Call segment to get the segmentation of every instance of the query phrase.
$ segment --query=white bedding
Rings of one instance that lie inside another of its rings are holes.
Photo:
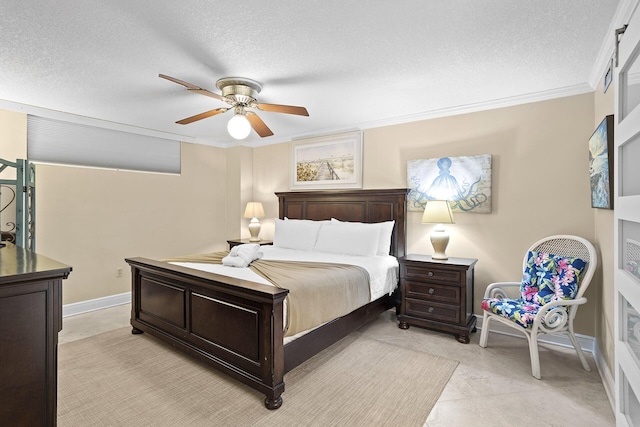
[[[370,301],[374,301],[386,294],[391,295],[398,285],[399,265],[396,257],[385,255],[364,256],[300,250],[264,245],[259,248],[263,255],[261,259],[266,260],[280,260],[348,264],[360,266],[368,271],[370,278]],[[249,268],[240,268],[216,264],[185,262],[170,262],[173,264],[263,284],[273,286],[270,282],[254,272]],[[286,344],[316,328],[298,333],[293,336],[285,337],[284,344]],[[285,299],[284,323],[286,326],[286,301]]]
[[[262,260],[283,260],[313,262],[321,262],[356,265],[366,269],[370,276],[370,283],[371,301],[379,298],[386,294],[390,294],[397,288],[399,264],[394,256],[361,256],[298,250],[265,245],[260,248],[263,253]],[[239,268],[215,264],[184,262],[171,262],[173,264],[241,279],[273,286],[270,282],[255,273],[249,268]]]

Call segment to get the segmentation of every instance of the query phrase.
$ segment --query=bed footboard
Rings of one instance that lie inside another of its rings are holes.
[[[143,258],[125,259],[132,269],[132,304],[131,323],[134,333],[146,332],[179,348],[266,395],[265,406],[270,409],[278,409],[282,403],[281,395],[284,389],[283,303],[288,291],[274,287],[200,271]]]

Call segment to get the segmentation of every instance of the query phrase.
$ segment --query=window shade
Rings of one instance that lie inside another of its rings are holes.
[[[180,142],[156,137],[62,121],[29,115],[27,126],[27,154],[28,160],[60,164],[167,173],[180,173]]]

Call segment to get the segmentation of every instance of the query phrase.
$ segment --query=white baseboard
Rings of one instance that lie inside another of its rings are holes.
[[[594,358],[598,371],[600,374],[605,391],[614,414],[616,413],[615,404],[615,380],[604,358],[602,353],[599,348],[596,340],[595,345]]]
[[[576,338],[583,351],[592,353],[610,404],[615,414],[615,382],[601,351],[598,346],[595,337],[580,334],[576,334]],[[538,339],[538,342],[565,347],[573,349],[573,345],[567,335],[546,335]],[[505,335],[526,339],[524,333],[520,334],[516,332],[511,328],[498,322],[491,322],[491,332],[499,333]],[[476,315],[477,321],[477,328],[482,330],[483,317]]]
[[[63,317],[73,316],[84,313],[125,304],[132,302],[131,301],[131,292],[125,292],[127,293],[118,294],[100,298],[69,304],[63,305]]]
[[[567,335],[546,335],[538,339],[538,342],[543,343],[561,346],[564,347],[573,348],[571,341]],[[519,338],[526,339],[524,333],[518,333],[513,329],[496,321],[491,323],[491,332],[494,332]],[[594,349],[596,346],[596,342],[594,337],[578,334],[575,335],[583,351],[586,351],[594,354]],[[477,328],[482,330],[483,318],[484,317],[476,315],[477,321]]]

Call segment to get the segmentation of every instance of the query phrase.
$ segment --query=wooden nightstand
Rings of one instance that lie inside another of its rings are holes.
[[[410,254],[399,259],[400,267],[401,294],[402,296],[400,312],[398,316],[400,329],[408,329],[410,324],[454,334],[459,342],[467,344],[470,340],[469,335],[475,331],[476,318],[473,313],[474,266],[477,259],[451,258],[447,260],[433,260],[431,256]]]
[[[231,240],[227,240],[229,246],[229,250],[235,246],[243,244],[256,243],[262,245],[272,245],[274,241],[270,240],[265,240],[263,239],[259,241],[253,242],[248,239],[233,239]]]

